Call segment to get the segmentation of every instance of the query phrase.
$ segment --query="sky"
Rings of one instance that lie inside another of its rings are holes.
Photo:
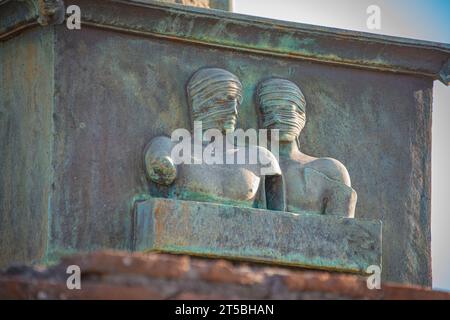
[[[250,15],[330,27],[389,35],[446,43],[450,43],[450,0],[312,0],[234,0],[234,12]],[[433,104],[432,153],[432,258],[433,288],[450,291],[450,211],[446,201],[450,195],[450,151],[448,139],[450,135],[450,88],[437,81],[434,84]],[[371,5],[377,5],[381,11],[381,30],[369,30],[366,23],[368,16],[366,10]]]

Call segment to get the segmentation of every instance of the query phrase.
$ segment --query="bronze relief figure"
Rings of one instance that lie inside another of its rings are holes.
[[[231,134],[235,131],[238,113],[242,98],[242,85],[239,79],[233,74],[225,70],[217,68],[204,68],[196,72],[191,78],[187,86],[187,94],[194,131],[196,122],[201,124],[201,131],[200,154],[184,155],[184,163],[176,164],[172,156],[177,147],[175,142],[165,136],[156,137],[150,142],[145,151],[145,165],[149,179],[154,183],[170,187],[169,198],[194,201],[204,201],[248,207],[266,207],[264,197],[265,176],[280,176],[281,172],[276,157],[264,148],[256,146],[239,146],[223,143],[213,150],[214,156],[218,163],[209,163],[199,159],[206,150],[210,150],[213,143],[208,133],[213,133],[215,139]],[[226,158],[244,150],[247,156],[250,149],[258,151],[260,156],[265,157],[262,162],[252,163],[228,163]],[[195,149],[194,141],[190,141],[191,150]]]
[[[330,158],[316,158],[302,153],[299,144],[299,138],[306,121],[306,100],[300,88],[294,83],[285,79],[272,78],[260,83],[257,90],[257,98],[263,121],[263,128],[268,129],[279,129],[279,139],[270,143],[279,143],[279,162],[283,176],[285,192],[286,210],[290,212],[305,212],[354,217],[357,194],[351,187],[351,181],[347,169],[338,160]]]

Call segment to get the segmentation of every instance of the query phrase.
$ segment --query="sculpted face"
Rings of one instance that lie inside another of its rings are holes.
[[[215,68],[202,69],[195,73],[189,82],[187,89],[188,93],[188,98],[191,109],[192,117],[192,121],[202,121],[203,130],[214,129],[218,129],[225,133],[234,131],[236,126],[237,120],[238,109],[242,100],[242,86],[238,78],[234,75],[226,70]]]
[[[267,129],[279,129],[279,141],[295,141],[298,137],[305,124],[306,118],[305,108],[306,102],[303,94],[296,84],[288,80],[275,78],[264,81],[258,86],[258,99],[261,112],[263,116],[263,127]]]
[[[203,125],[203,130],[214,128],[218,129],[225,133],[230,131],[231,133],[235,130],[237,119],[239,103],[237,96],[228,92],[218,92],[215,96],[209,100],[205,107],[206,110],[202,113],[195,117],[194,116],[195,121],[202,121]]]

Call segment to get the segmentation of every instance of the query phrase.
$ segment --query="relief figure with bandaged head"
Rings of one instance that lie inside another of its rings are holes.
[[[282,209],[266,203],[264,187],[268,177],[281,177],[281,173],[276,157],[267,149],[253,145],[237,145],[233,142],[226,139],[235,132],[239,108],[242,101],[242,84],[236,76],[227,70],[216,68],[203,68],[194,73],[187,85],[187,97],[190,110],[192,125],[190,132],[184,129],[188,134],[192,133],[194,137],[180,149],[177,139],[162,136],[152,139],[145,149],[144,159],[147,175],[152,183],[168,188],[168,197],[182,200],[212,202],[248,207],[256,207],[274,209]],[[258,161],[254,163],[247,161],[230,163],[229,159],[242,151],[246,156],[256,151],[259,156]],[[204,158],[205,153],[212,156],[213,161]],[[271,196],[271,198],[282,198],[281,194]],[[197,135],[202,138],[196,140]],[[182,152],[182,157],[177,157]]]
[[[299,143],[299,138],[306,121],[306,100],[300,88],[294,83],[286,79],[272,78],[260,83],[257,90],[257,98],[262,118],[263,128],[268,129],[279,129],[278,141],[270,141],[279,144],[279,162],[282,172],[284,184],[286,210],[290,212],[306,212],[350,217],[354,217],[357,196],[355,191],[351,188],[351,181],[347,170],[341,162],[332,158],[317,158],[304,154],[301,150]]]

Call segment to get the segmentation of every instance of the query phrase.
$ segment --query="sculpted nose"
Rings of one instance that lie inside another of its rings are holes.
[[[237,115],[238,114],[237,105],[236,101],[233,101],[233,111],[234,115]]]

